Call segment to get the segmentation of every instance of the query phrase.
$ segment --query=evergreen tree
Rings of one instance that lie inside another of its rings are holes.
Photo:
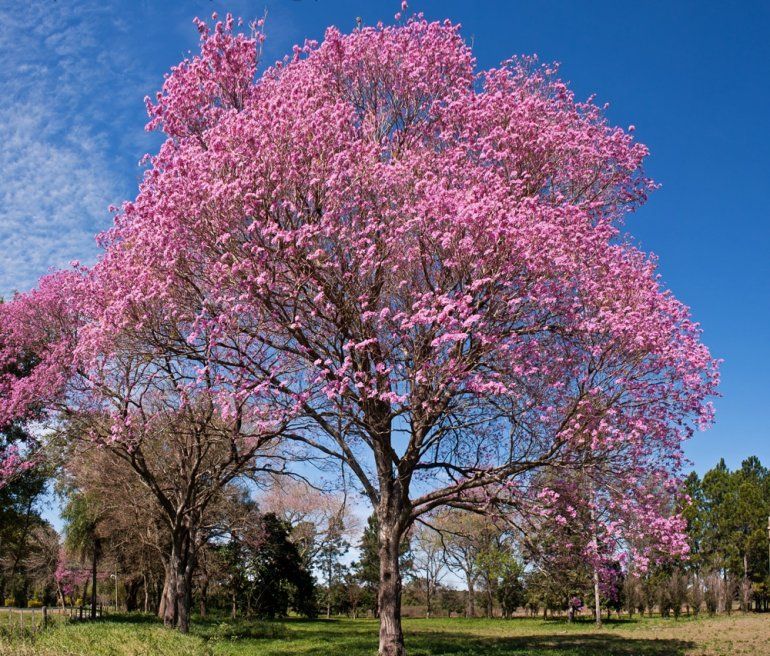
[[[331,615],[335,595],[339,597],[342,591],[334,589],[339,587],[344,577],[346,569],[340,559],[348,552],[350,545],[344,538],[344,524],[341,516],[335,515],[329,519],[329,526],[324,540],[320,548],[318,556],[319,563],[322,569],[326,585],[326,615],[328,619]]]

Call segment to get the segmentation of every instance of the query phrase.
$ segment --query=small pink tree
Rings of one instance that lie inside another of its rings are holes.
[[[62,548],[59,553],[59,557],[54,576],[55,581],[59,598],[62,605],[67,605],[67,599],[74,605],[74,600],[78,590],[82,585],[85,591],[85,585],[88,581],[91,575],[88,567],[84,567],[74,559]],[[82,602],[86,601],[81,596]]]
[[[377,512],[380,544],[380,654],[398,656],[405,653],[400,618],[399,544],[417,517],[443,505],[483,509],[501,492],[527,495],[537,470],[581,468],[586,455],[607,460],[617,471],[632,458],[642,473],[670,470],[681,458],[680,444],[696,423],[708,423],[717,370],[685,308],[660,286],[653,261],[619,236],[624,214],[643,202],[652,185],[640,172],[647,150],[623,130],[609,126],[593,102],[578,102],[552,68],[524,58],[480,73],[455,24],[427,22],[419,15],[400,25],[358,29],[348,36],[329,28],[321,45],[310,41],[256,79],[256,54],[262,37],[235,34],[232,18],[202,30],[201,54],[173,70],[150,108],[151,128],[163,130],[168,138],[151,162],[135,202],[125,204],[112,230],[102,237],[106,254],[88,277],[97,291],[83,295],[89,319],[75,351],[97,364],[101,353],[115,353],[116,335],[143,335],[125,353],[136,353],[136,344],[154,344],[156,358],[180,357],[197,384],[210,379],[225,397],[255,404],[285,442],[343,462]],[[10,413],[51,389],[7,381]],[[41,372],[69,347],[45,345]],[[656,514],[655,501],[642,494],[644,511]],[[633,495],[647,478],[625,480]]]
[[[601,624],[600,596],[611,597],[617,589],[617,577],[622,571],[633,576],[644,574],[652,563],[685,559],[689,553],[685,521],[678,511],[681,507],[680,481],[663,472],[649,472],[642,480],[641,467],[631,466],[628,472],[609,474],[600,463],[594,462],[570,470],[567,476],[554,475],[534,482],[531,499],[526,499],[517,494],[513,498],[518,508],[510,515],[525,534],[524,544],[528,559],[551,576],[559,576],[579,586],[564,593],[577,593],[586,581],[568,575],[585,569],[592,577],[594,611],[597,624]]]

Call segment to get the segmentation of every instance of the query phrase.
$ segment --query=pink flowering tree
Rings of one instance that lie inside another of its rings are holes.
[[[5,355],[10,361],[15,350],[34,353],[37,364],[23,376],[6,376],[2,410],[18,421],[31,416],[46,423],[51,442],[69,442],[64,452],[76,457],[80,447],[101,447],[136,475],[153,496],[168,531],[167,551],[162,554],[166,575],[159,613],[166,624],[188,630],[193,577],[201,548],[210,537],[212,514],[227,485],[240,477],[281,468],[276,439],[285,426],[294,400],[282,401],[272,391],[222,373],[212,356],[216,352],[205,334],[192,335],[192,318],[185,319],[183,298],[175,304],[175,317],[160,320],[153,305],[133,306],[134,320],[116,327],[106,314],[114,279],[106,264],[99,269],[56,273],[41,279],[38,288],[2,306]],[[189,349],[181,353],[172,347],[178,337]],[[167,333],[175,334],[169,343]]]
[[[579,468],[586,454],[621,462],[636,457],[643,472],[667,470],[681,459],[680,445],[697,423],[709,423],[717,370],[685,308],[659,284],[654,261],[620,236],[622,217],[643,202],[652,185],[640,171],[647,150],[621,129],[610,126],[592,101],[578,102],[552,68],[524,58],[480,72],[456,25],[426,21],[419,15],[395,26],[365,27],[347,35],[329,28],[322,43],[309,42],[256,77],[256,56],[262,36],[237,34],[231,18],[202,30],[201,54],[173,70],[150,108],[151,126],[168,137],[151,163],[135,200],[122,206],[113,228],[101,238],[106,254],[90,274],[88,329],[78,331],[79,348],[94,370],[117,336],[137,333],[163,353],[182,359],[194,388],[211,377],[218,396],[254,405],[283,442],[343,463],[378,516],[380,551],[380,655],[405,653],[400,617],[399,544],[416,519],[440,506],[488,509],[500,493],[529,495],[535,473],[545,468]],[[23,407],[22,392],[11,391],[11,409]],[[631,495],[644,484],[627,481]]]
[[[591,578],[594,612],[597,624],[601,624],[601,597],[610,600],[617,590],[617,577],[622,572],[631,576],[642,576],[651,565],[685,559],[689,553],[685,519],[678,513],[682,506],[681,481],[662,470],[639,474],[642,467],[630,462],[628,472],[609,472],[604,462],[585,462],[580,468],[569,467],[566,475],[550,474],[532,482],[532,497],[527,499],[517,494],[512,497],[517,508],[506,516],[523,532],[523,543],[528,560],[551,577],[558,578],[565,584],[564,594],[579,594]]]
[[[83,566],[78,562],[64,549],[60,548],[57,564],[54,575],[54,579],[57,589],[57,595],[62,606],[66,606],[69,599],[70,604],[74,604],[74,600],[81,585],[85,591],[85,586],[89,580],[91,574],[88,568]],[[81,605],[84,600],[81,595]]]

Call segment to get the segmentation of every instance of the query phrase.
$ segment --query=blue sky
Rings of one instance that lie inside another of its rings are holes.
[[[609,117],[615,124],[636,126],[636,136],[652,150],[646,169],[663,186],[627,225],[642,247],[657,254],[665,283],[691,308],[714,355],[725,359],[716,427],[690,442],[686,451],[701,473],[723,455],[731,467],[753,453],[770,465],[768,418],[770,383],[770,226],[767,210],[770,174],[770,2],[692,2],[414,1],[409,8],[461,23],[482,68],[492,66],[514,54],[537,53],[543,60],[562,62],[562,74],[581,98],[595,92],[599,102],[610,102]],[[229,10],[250,20],[268,11],[266,61],[276,60],[305,38],[320,38],[328,24],[351,30],[358,15],[367,24],[391,20],[400,2],[324,0],[221,1],[217,0],[136,0],[121,2],[33,0],[29,2],[5,2],[0,9],[0,48],[5,55],[0,77],[0,294],[29,287],[51,266],[62,266],[76,258],[90,263],[97,254],[92,235],[109,224],[108,205],[135,195],[141,155],[158,147],[158,136],[145,134],[143,97],[160,87],[163,73],[198,43],[191,18]]]

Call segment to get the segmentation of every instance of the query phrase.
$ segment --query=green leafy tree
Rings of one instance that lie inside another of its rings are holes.
[[[83,493],[75,489],[71,489],[68,494],[66,504],[62,512],[62,518],[65,523],[66,544],[70,551],[79,555],[82,561],[90,560],[91,568],[91,593],[90,598],[91,618],[95,619],[97,615],[97,586],[98,562],[102,555],[103,537],[100,528],[102,518],[98,500],[89,494]],[[82,602],[86,602],[85,589]]]
[[[690,526],[690,534],[697,565],[704,571],[722,571],[747,582],[761,583],[768,575],[767,540],[767,523],[770,512],[770,473],[755,456],[745,459],[739,469],[730,471],[723,460],[705,474],[699,486],[696,477],[688,479],[688,492],[694,501],[686,511]]]
[[[327,618],[331,617],[333,606],[339,605],[339,601],[335,604],[335,599],[341,599],[347,597],[342,584],[346,569],[341,560],[349,550],[350,544],[344,539],[344,524],[341,515],[335,515],[330,518],[328,527],[318,554],[318,560],[322,570],[326,586],[326,614]]]
[[[231,536],[229,541],[221,547],[220,555],[225,564],[233,601],[245,606],[246,614],[270,619],[287,616],[289,609],[312,618],[317,614],[314,580],[296,546],[290,539],[291,526],[272,512],[261,516],[258,527]]]
[[[40,515],[39,504],[45,494],[50,475],[48,468],[39,467],[22,469],[0,483],[0,599],[12,598],[15,605],[25,605],[30,592],[32,580],[25,564],[26,556],[30,553],[36,532],[50,528]],[[0,426],[0,455],[10,450],[33,450],[37,445],[33,436],[20,421]],[[36,363],[36,359],[30,356],[20,358],[11,365],[0,369],[0,375],[9,374],[19,378],[26,376]]]
[[[497,585],[497,598],[500,604],[504,617],[510,618],[517,608],[525,605],[526,600],[524,582],[524,569],[521,563],[512,556],[509,556],[505,561],[500,563],[499,576],[499,581]]]

